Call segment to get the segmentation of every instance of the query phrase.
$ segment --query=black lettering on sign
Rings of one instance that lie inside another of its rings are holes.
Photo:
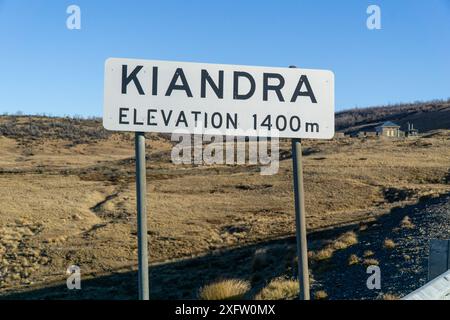
[[[295,102],[298,96],[309,96],[311,100],[312,103],[317,103],[317,101],[311,87],[308,79],[306,75],[302,75],[300,78],[296,88],[291,99],[291,102]],[[304,83],[307,91],[302,92],[301,90]]]
[[[166,119],[166,115],[164,111],[165,110],[161,110],[161,112],[164,124],[167,126],[168,126],[171,116],[173,112],[174,111],[170,110],[167,116],[167,117]]]
[[[306,123],[306,132],[319,132],[319,124],[317,123]]]
[[[263,76],[263,101],[267,101],[268,99],[268,91],[270,90],[275,91],[276,94],[280,102],[284,102],[284,99],[282,95],[281,90],[284,86],[285,82],[285,80],[282,75],[275,73],[264,73]],[[269,85],[269,79],[272,79],[278,79],[278,84],[276,85]]]
[[[193,97],[191,90],[189,86],[182,68],[177,68],[175,72],[171,82],[166,92],[165,96],[169,96],[171,95],[173,90],[184,90],[186,93],[188,97]],[[182,83],[181,85],[177,84],[178,78],[180,78]]]
[[[234,129],[237,129],[237,113],[234,113],[234,118],[228,113],[227,112],[227,117],[226,128],[229,129],[231,124],[231,127],[232,125]]]
[[[129,111],[129,108],[119,108],[119,124],[129,124],[129,122],[122,119],[125,118],[126,118],[126,114],[124,114],[124,111]]]
[[[134,111],[133,124],[136,125],[142,125],[145,123],[141,122],[138,122],[137,119],[137,111],[136,109],[132,110]]]
[[[130,84],[134,85],[136,91],[132,88],[133,93],[137,91],[141,95],[151,94],[153,96],[157,96],[165,92],[165,96],[171,96],[174,91],[184,91],[187,97],[192,98],[193,93],[182,67],[176,68],[174,72],[170,74],[171,79],[169,85],[159,89],[160,83],[159,78],[162,72],[171,72],[164,68],[160,70],[158,66],[152,66],[142,71],[144,65],[137,65],[130,71],[127,64],[122,65],[121,86],[121,90],[122,94],[127,94],[130,90]],[[317,100],[307,75],[299,75],[298,81],[293,92],[286,92],[286,79],[282,73],[262,72],[262,83],[257,85],[262,85],[262,101],[268,101],[276,97],[279,102],[289,101],[294,104],[300,97],[309,97],[312,103],[317,103]],[[213,98],[224,99],[226,94],[230,92],[225,92],[225,71],[216,69],[213,74],[206,69],[200,69],[199,87],[198,92],[194,92],[196,97],[205,98]],[[234,100],[247,100],[253,97],[256,91],[256,79],[260,77],[244,71],[232,71],[232,94],[231,98]],[[141,84],[147,85],[145,92]],[[149,80],[144,82],[144,79]],[[144,75],[138,76],[143,73]]]
[[[196,127],[197,125],[198,119],[198,115],[202,114],[201,113],[200,111],[191,111],[191,114],[195,115],[194,116],[194,121]]]
[[[188,128],[188,125],[185,115],[184,111],[181,111],[179,115],[176,123],[175,126],[178,127],[181,122],[183,122],[186,128],[187,126]]]
[[[131,75],[127,75],[127,71],[128,67],[127,65],[122,65],[122,94],[126,94],[127,92],[127,87],[128,85],[132,80],[135,85],[137,90],[140,95],[144,95],[144,92],[138,78],[137,77],[137,73],[144,67],[141,65],[137,66],[130,74]]]
[[[211,117],[211,123],[214,129],[215,128],[220,128],[222,125],[222,120],[223,122],[222,115],[218,112],[214,112]]]
[[[152,80],[152,95],[157,95],[158,77],[158,67],[153,67]]]
[[[208,82],[211,88],[219,99],[223,99],[224,92],[223,85],[224,76],[224,72],[223,70],[219,70],[219,83],[217,86],[214,82],[210,76],[207,70],[202,69],[201,72],[201,97],[204,98],[206,97],[206,82]]]
[[[256,84],[254,79],[249,73],[241,71],[235,71],[233,77],[233,98],[237,100],[245,100],[250,98],[254,93]],[[238,89],[239,87],[239,78],[243,78],[242,77],[246,78],[249,80],[250,84],[250,89],[248,93],[244,94],[240,94]]]
[[[149,109],[147,113],[147,125],[152,126],[156,126],[157,124],[158,123],[153,123],[152,120],[155,119],[155,116],[151,114],[154,113],[155,113],[158,111],[155,109]]]

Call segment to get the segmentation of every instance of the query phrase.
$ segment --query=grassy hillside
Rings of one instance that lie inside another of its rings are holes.
[[[402,129],[406,128],[407,122],[413,123],[415,128],[419,129],[420,133],[438,129],[450,129],[450,99],[446,101],[440,101],[421,102],[368,108],[360,109],[352,109],[336,113],[336,129],[347,133],[351,133],[363,129],[370,129],[385,121],[391,121],[401,125]]]
[[[439,100],[384,106],[350,109],[336,113],[336,130],[349,133],[373,128],[383,122],[390,121],[397,123],[405,129],[408,122],[412,123],[421,133],[439,129],[450,129],[450,99],[445,101]],[[21,142],[28,142],[46,138],[57,138],[67,140],[75,145],[108,139],[112,133],[105,130],[101,123],[101,118],[82,119],[78,118],[13,115],[0,116],[0,136],[24,140]],[[168,135],[158,135],[162,138],[168,139]],[[120,135],[132,137],[128,132]]]
[[[90,289],[79,290],[87,298],[135,298],[136,289],[129,284],[136,284],[134,273],[137,263],[135,168],[133,133],[106,132],[97,118],[88,120],[29,116],[2,116],[0,120],[0,279],[0,299],[11,293],[29,290],[34,298],[36,292],[55,283],[62,285],[64,291],[50,290],[54,297],[75,297],[65,287],[67,266],[75,264],[82,268],[84,289],[90,279],[95,282]],[[196,299],[200,287],[219,278],[236,278],[250,282],[255,293],[270,280],[279,276],[295,277],[294,256],[296,246],[290,243],[265,250],[267,244],[289,238],[294,234],[295,226],[292,178],[291,143],[287,140],[281,141],[279,170],[276,175],[262,176],[258,165],[175,165],[171,160],[172,142],[168,136],[149,134],[146,142],[149,252],[152,278],[151,297]],[[392,210],[416,204],[421,199],[430,199],[450,192],[450,130],[442,130],[414,139],[363,139],[307,140],[303,141],[306,216],[308,233],[319,235],[309,244],[314,279],[336,279],[325,272],[332,261],[342,268],[348,268],[347,258],[351,254],[359,254],[362,274],[365,278],[364,261],[378,258],[384,271],[383,256],[393,252],[384,250],[378,227],[381,217],[390,215]],[[393,109],[382,109],[377,113],[368,113],[368,120],[359,119],[347,128],[375,122],[382,113],[394,115]],[[398,256],[409,255],[412,262],[424,255],[420,252],[406,252],[399,246],[394,249]],[[211,260],[198,258],[213,252],[215,257],[225,249],[232,253],[221,259]],[[361,233],[372,223],[379,243]],[[361,253],[344,251],[347,246],[353,250],[356,239],[363,244]],[[400,243],[398,233],[387,233],[386,237]],[[376,253],[369,258],[362,256],[367,249]],[[263,267],[266,256],[274,261]],[[330,297],[340,297],[330,289]],[[121,277],[129,273],[133,280]],[[414,113],[404,111],[410,118]],[[118,281],[110,283],[111,276]],[[414,211],[406,210],[411,217]]]

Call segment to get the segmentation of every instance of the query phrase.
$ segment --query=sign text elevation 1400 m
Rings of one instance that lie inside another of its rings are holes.
[[[104,109],[103,122],[105,129],[119,131],[132,131],[143,132],[215,134],[246,136],[273,136],[291,138],[330,139],[334,134],[334,75],[331,71],[288,68],[261,67],[178,62],[110,58],[105,63]]]

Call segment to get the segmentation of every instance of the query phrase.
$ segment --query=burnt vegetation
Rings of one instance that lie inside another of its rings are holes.
[[[435,100],[427,102],[418,102],[357,109],[350,109],[336,113],[336,131],[351,133],[372,128],[386,121],[392,121],[404,127],[409,121],[421,132],[425,132],[438,129],[450,129],[450,100]],[[20,140],[25,143],[47,139],[60,139],[68,141],[73,145],[93,142],[108,139],[112,133],[103,128],[101,118],[97,117],[84,118],[80,116],[68,117],[56,117],[33,115],[23,115],[19,112],[14,115],[4,114],[0,116],[0,135],[11,138]],[[163,139],[170,140],[170,134],[157,134]],[[132,138],[128,133],[121,133],[125,139]]]
[[[450,98],[446,100],[435,100],[427,102],[419,102],[382,106],[367,108],[358,108],[350,109],[336,113],[336,130],[351,133],[366,128],[372,127],[386,121],[391,121],[397,123],[402,126],[406,126],[407,121],[415,124],[413,125],[422,132],[438,129],[450,129]]]
[[[15,115],[11,116],[4,116],[0,117],[0,136],[4,136],[29,142],[36,140],[47,139],[60,139],[70,141],[73,145],[92,142],[98,140],[107,139],[111,133],[104,129],[99,118],[91,118],[87,119],[66,117],[62,118],[56,118],[41,116],[22,116]]]

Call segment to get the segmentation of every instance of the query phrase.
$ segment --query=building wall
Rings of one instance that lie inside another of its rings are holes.
[[[382,128],[382,136],[391,137],[399,137],[399,129],[397,128],[393,128],[385,127],[387,128]]]

